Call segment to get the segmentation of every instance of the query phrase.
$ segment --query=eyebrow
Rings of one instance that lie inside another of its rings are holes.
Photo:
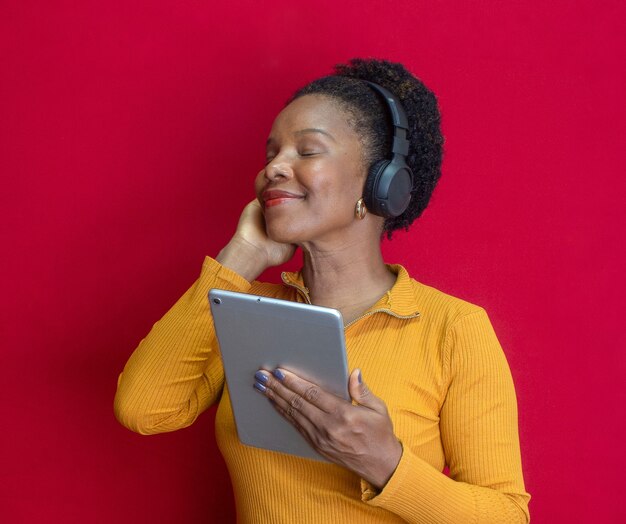
[[[322,129],[316,128],[307,128],[295,132],[296,135],[298,135],[310,133],[320,133],[328,137],[334,141],[335,141],[335,139],[331,134],[326,131]]]
[[[319,128],[307,128],[296,131],[294,134],[296,135],[300,135],[312,133],[319,133],[324,135],[328,137],[332,140],[336,142],[336,140],[331,134],[324,130]],[[272,142],[272,137],[269,137],[266,142],[266,144],[268,144]]]

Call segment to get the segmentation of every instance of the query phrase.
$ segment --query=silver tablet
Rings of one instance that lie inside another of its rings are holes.
[[[255,372],[260,369],[272,370],[279,367],[289,370],[346,400],[350,399],[347,387],[348,377],[343,321],[340,312],[334,309],[211,288],[208,295],[224,367],[225,375],[239,438],[244,444],[318,460],[327,460],[314,451],[294,427],[275,411],[268,399],[253,388]]]

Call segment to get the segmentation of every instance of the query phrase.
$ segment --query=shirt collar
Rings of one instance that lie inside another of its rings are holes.
[[[398,317],[407,318],[419,317],[420,315],[417,305],[418,301],[415,287],[415,283],[410,277],[406,269],[402,266],[398,264],[388,264],[387,266],[393,273],[397,275],[396,282],[388,292],[384,295],[372,306],[368,310],[368,312],[386,312]],[[310,303],[308,291],[303,281],[301,271],[296,272],[282,272],[281,277],[285,285],[295,288],[306,302]]]

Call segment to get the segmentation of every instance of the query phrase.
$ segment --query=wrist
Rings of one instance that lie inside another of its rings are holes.
[[[267,267],[267,255],[264,250],[255,246],[249,242],[235,235],[230,241],[219,253],[216,258],[217,262],[237,273],[250,282],[256,279]]]
[[[376,477],[369,481],[378,491],[383,489],[396,470],[403,454],[403,448],[401,442],[396,440],[390,452],[386,454],[378,471]]]

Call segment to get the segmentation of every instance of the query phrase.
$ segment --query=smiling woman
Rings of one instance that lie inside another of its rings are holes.
[[[192,423],[202,411],[219,401],[216,422],[217,441],[233,480],[239,522],[528,522],[528,495],[524,488],[519,450],[515,393],[506,360],[484,310],[413,280],[402,266],[385,265],[380,248],[381,235],[409,226],[426,207],[440,174],[442,144],[437,103],[433,94],[401,65],[378,60],[355,60],[301,89],[275,119],[267,143],[267,163],[254,180],[257,198],[243,209],[235,235],[214,259],[206,257],[199,279],[157,324],[134,352],[120,377],[115,404],[117,418],[130,429],[145,434],[177,430]],[[347,385],[353,402],[346,402],[285,369],[259,370],[250,381],[330,464],[241,445],[238,440],[206,294],[213,287],[332,307],[340,311],[344,320],[348,361],[352,371]],[[283,273],[283,285],[266,284],[255,280],[266,268],[289,261],[298,247],[303,251],[303,267],[299,273]],[[410,181],[403,207],[392,212],[373,204],[395,190],[398,179]]]

